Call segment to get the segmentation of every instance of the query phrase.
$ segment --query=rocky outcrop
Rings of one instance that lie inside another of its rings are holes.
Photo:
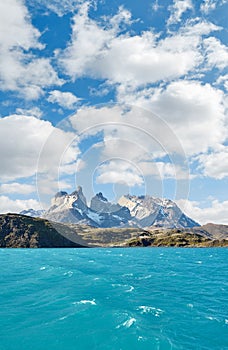
[[[88,245],[82,240],[80,236],[77,236],[75,230],[72,230],[65,226],[61,224],[56,224],[54,225],[47,221],[39,218],[34,218],[17,214],[2,214],[0,217],[0,247],[29,248],[51,248],[64,247],[68,248],[72,247],[76,248]]]

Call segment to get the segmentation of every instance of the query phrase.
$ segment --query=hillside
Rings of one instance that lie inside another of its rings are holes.
[[[208,232],[214,239],[223,239],[228,238],[228,225],[221,225],[210,223],[207,224],[200,227]]]
[[[223,236],[218,240],[218,231],[214,237],[213,234],[206,231],[205,228],[200,227],[184,229],[170,229],[151,227],[145,229],[139,228],[96,228],[83,224],[66,224],[51,222],[47,220],[16,214],[4,214],[0,216],[0,247],[37,248],[43,248],[70,247],[74,248],[83,247],[119,247],[146,246],[165,246],[188,247],[200,247],[223,246],[228,246],[228,235]]]
[[[0,247],[30,248],[42,248],[73,247],[75,248],[84,246],[85,242],[79,237],[77,237],[77,244],[70,239],[75,232],[74,230],[71,230],[67,227],[60,224],[54,227],[51,223],[46,220],[38,218],[34,218],[17,214],[2,214],[0,217]],[[62,235],[57,231],[61,231],[64,235]]]

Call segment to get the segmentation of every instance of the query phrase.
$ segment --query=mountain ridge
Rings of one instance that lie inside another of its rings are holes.
[[[197,222],[190,218],[180,210],[177,204],[169,199],[162,199],[154,197],[148,195],[144,196],[139,196],[125,195],[120,198],[117,203],[111,203],[105,198],[101,192],[97,193],[91,200],[89,206],[80,185],[76,190],[69,194],[63,191],[58,192],[52,199],[50,208],[41,215],[36,215],[55,222],[78,224],[76,223],[86,224],[95,227],[107,228],[114,227],[135,227],[142,228],[146,226],[152,226],[170,228],[182,228],[200,226]]]

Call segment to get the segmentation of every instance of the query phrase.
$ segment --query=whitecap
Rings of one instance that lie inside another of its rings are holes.
[[[66,275],[70,277],[74,274],[73,273],[72,271],[68,271],[63,274]]]
[[[79,304],[84,304],[97,305],[95,301],[95,299],[91,299],[93,300],[81,300],[77,302],[73,302],[74,305]]]
[[[64,316],[60,318],[59,317],[59,321],[61,321],[67,318],[68,318],[67,314],[66,316]]]
[[[154,315],[156,317],[160,317],[164,312],[164,310],[155,307],[142,305],[143,306],[139,306],[137,310],[138,310],[142,313],[140,314],[145,314],[150,313]]]
[[[124,292],[131,292],[135,289],[134,288],[133,286],[129,286],[130,288]]]
[[[130,318],[126,321],[123,323],[123,326],[127,328],[130,328],[136,321],[136,319],[132,317],[133,318]]]
[[[45,270],[46,268],[47,267],[44,266],[40,267],[40,270]]]
[[[194,307],[193,304],[189,303],[188,305],[187,303],[187,307],[192,309]]]
[[[215,321],[220,322],[218,318],[211,316],[206,316],[206,319],[213,321]]]
[[[195,263],[199,264],[202,264],[202,261],[198,261]]]
[[[136,321],[137,320],[133,317],[131,317],[124,322],[116,327],[118,329],[121,327],[130,328]]]
[[[228,319],[225,319],[225,324],[227,324],[228,326]]]
[[[122,284],[111,284],[111,286],[115,288],[115,287],[119,287],[128,288],[128,289],[124,291],[126,292],[132,292],[134,289],[134,287],[130,285]]]
[[[138,280],[148,279],[152,277],[152,275],[145,275],[147,276],[138,277]]]

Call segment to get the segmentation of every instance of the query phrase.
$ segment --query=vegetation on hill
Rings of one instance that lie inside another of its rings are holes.
[[[150,227],[145,229],[135,228],[95,228],[87,225],[67,224],[51,222],[47,220],[16,214],[4,214],[0,216],[0,247],[40,248],[44,247],[48,248],[63,247],[139,247],[157,246],[180,247],[201,247],[228,246],[228,235],[223,226],[223,232],[219,236],[219,225],[214,225],[215,235],[213,237],[213,231],[210,225],[210,232],[204,230],[206,226],[186,229],[169,229]]]

